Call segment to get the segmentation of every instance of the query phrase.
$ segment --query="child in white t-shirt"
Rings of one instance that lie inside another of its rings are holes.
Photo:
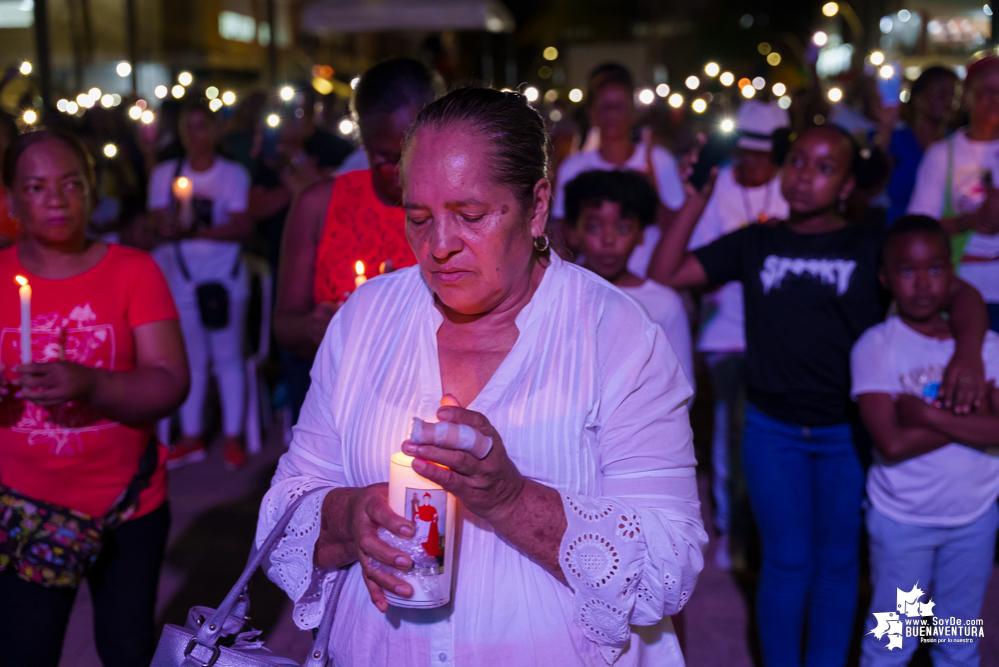
[[[925,216],[902,216],[886,234],[880,278],[897,302],[899,314],[867,330],[854,346],[851,357],[852,393],[875,444],[875,461],[867,476],[867,492],[871,506],[867,513],[873,595],[862,646],[862,665],[906,665],[920,643],[914,624],[933,624],[935,619],[960,619],[963,627],[978,619],[991,572],[999,517],[999,458],[985,451],[999,446],[999,390],[993,388],[989,403],[970,415],[959,415],[936,406],[940,381],[954,350],[954,342],[941,308],[953,274],[948,236],[938,222]],[[978,665],[977,633],[969,630],[962,642],[940,641],[930,644],[935,664]],[[999,335],[989,331],[982,352],[987,380],[999,379]]]
[[[584,267],[607,280],[641,303],[654,321],[663,329],[678,358],[689,383],[694,386],[691,332],[682,298],[671,288],[635,275],[627,268],[633,252],[644,240],[644,228],[656,221],[657,192],[642,175],[633,172],[592,170],[583,173],[567,184],[565,190],[566,219],[576,235],[575,244],[581,249]]]

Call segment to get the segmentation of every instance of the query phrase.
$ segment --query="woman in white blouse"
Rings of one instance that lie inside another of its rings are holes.
[[[272,557],[268,575],[293,598],[298,627],[315,628],[324,610],[334,569],[351,564],[334,625],[331,652],[336,664],[404,667],[439,665],[682,665],[683,659],[669,618],[687,602],[703,562],[701,550],[706,541],[697,498],[691,433],[685,406],[692,392],[667,341],[638,304],[600,278],[549,253],[544,229],[548,214],[547,139],[542,118],[519,94],[464,88],[428,105],[409,132],[402,163],[407,235],[420,264],[366,282],[334,317],[314,363],[311,387],[289,450],[283,457],[261,509],[258,545],[293,499],[314,488],[331,489],[304,502]],[[449,490],[460,502],[454,581],[450,604],[429,610],[388,607],[382,588],[410,595],[410,585],[370,565],[373,560],[407,569],[412,561],[377,537],[378,526],[409,538],[415,527],[387,507],[389,456],[399,449],[415,457],[414,470]],[[467,424],[493,438],[494,447],[482,461],[462,451],[406,442],[413,417]],[[438,406],[446,393],[468,408]]]

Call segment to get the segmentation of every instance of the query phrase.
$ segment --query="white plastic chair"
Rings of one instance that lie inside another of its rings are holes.
[[[273,281],[269,266],[264,258],[246,253],[244,259],[251,285],[255,279],[259,283],[260,309],[260,318],[258,334],[258,345],[256,351],[246,357],[245,370],[247,394],[244,433],[247,453],[252,455],[261,452],[263,432],[272,430],[273,424],[273,415],[270,405],[270,397],[266,382],[263,377],[263,367],[269,357],[271,328],[273,285]]]

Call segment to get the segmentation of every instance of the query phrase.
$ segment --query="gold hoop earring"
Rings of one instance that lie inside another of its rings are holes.
[[[550,242],[549,238],[547,234],[543,234],[533,238],[533,245],[535,250],[540,253],[544,253],[548,250],[550,246]]]

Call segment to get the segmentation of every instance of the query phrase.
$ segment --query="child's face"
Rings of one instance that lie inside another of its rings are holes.
[[[834,131],[820,126],[807,129],[793,145],[786,159],[783,171],[782,192],[793,213],[805,215],[821,211],[835,205],[838,199],[848,197],[854,187],[851,173],[853,154],[848,140]]]
[[[925,321],[938,314],[948,292],[952,270],[947,246],[939,235],[926,232],[911,232],[894,239],[886,253],[884,266],[881,271],[881,281],[890,291],[896,300],[901,314],[915,321]]]
[[[577,227],[577,231],[580,238],[586,268],[611,281],[625,271],[629,257],[634,249],[643,239],[643,230],[637,219],[622,217],[619,202],[604,201],[598,206],[585,206],[581,212]]]

